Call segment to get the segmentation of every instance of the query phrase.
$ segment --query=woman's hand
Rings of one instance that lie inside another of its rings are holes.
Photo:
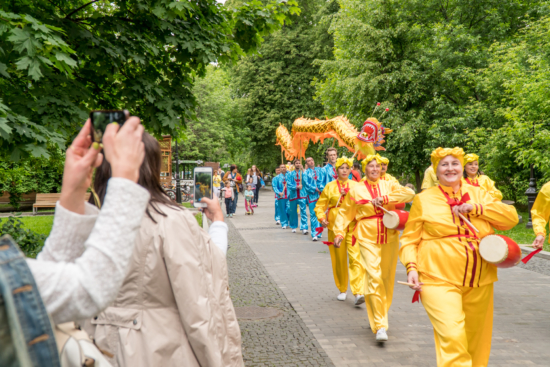
[[[410,271],[408,274],[407,278],[407,282],[413,284],[415,284],[415,286],[410,286],[410,288],[416,291],[421,291],[421,285],[423,285],[423,283],[419,282],[418,273],[417,271]]]
[[[204,198],[201,199],[201,203],[205,203],[207,206],[206,208],[202,208],[201,210],[211,222],[220,221],[224,222],[224,216],[217,197],[212,198],[214,199]]]
[[[371,203],[375,206],[381,206],[383,204],[384,200],[382,197],[378,197],[376,198],[372,200],[371,199]]]
[[[326,218],[321,221],[321,225],[325,228],[327,228],[329,223],[327,219]]]
[[[145,155],[144,144],[142,139],[144,128],[138,117],[132,116],[121,127],[115,123],[108,125],[103,136],[103,141],[105,157],[111,166],[112,177],[125,178],[137,183],[139,177],[139,170]]]
[[[469,204],[465,203],[465,204],[454,206],[452,209],[453,214],[457,216],[458,216],[459,213],[470,213],[474,208],[472,204]]]
[[[336,236],[334,240],[334,242],[333,246],[336,248],[340,248],[341,244],[342,240],[343,242],[343,237],[339,236]]]
[[[537,235],[532,245],[535,249],[542,249],[544,244],[545,236],[541,235]]]
[[[60,200],[60,204],[67,210],[80,214],[84,214],[85,210],[85,202],[84,198],[87,188],[90,187],[92,177],[93,169],[101,164],[103,156],[100,152],[101,148],[97,142],[92,144],[91,133],[91,121],[88,119],[71,145],[67,150],[64,168],[64,172]]]

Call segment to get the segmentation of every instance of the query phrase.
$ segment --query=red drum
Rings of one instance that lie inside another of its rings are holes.
[[[395,206],[395,210],[396,209],[402,210],[405,209],[406,205],[406,203],[401,203],[393,205]]]
[[[479,248],[480,256],[486,261],[494,265],[499,268],[509,268],[518,264],[521,259],[521,250],[518,244],[508,237],[501,235],[487,235],[480,241]]]
[[[383,223],[386,228],[390,229],[403,230],[407,221],[409,216],[409,212],[401,210],[394,210],[384,214],[383,219]]]

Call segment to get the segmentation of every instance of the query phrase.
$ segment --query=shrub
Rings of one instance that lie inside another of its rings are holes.
[[[11,216],[1,222],[0,231],[0,235],[9,234],[19,246],[26,256],[34,259],[43,246],[47,235],[39,234],[31,230],[25,229],[23,227],[24,225],[22,221],[15,217]]]

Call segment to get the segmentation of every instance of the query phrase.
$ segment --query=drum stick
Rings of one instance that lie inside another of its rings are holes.
[[[343,195],[341,195],[335,207],[333,208],[335,209],[337,208],[341,200],[342,196]],[[325,212],[325,216],[326,216],[329,210],[328,208]]]
[[[377,205],[378,208],[382,209],[385,213],[389,214],[390,212],[390,211],[386,209],[381,206]]]
[[[397,281],[398,284],[409,286],[414,286],[412,287],[418,286],[412,283],[404,282],[401,281]]]
[[[474,226],[473,225],[469,220],[460,213],[458,213],[458,216],[466,222],[475,232],[479,233],[479,230]]]

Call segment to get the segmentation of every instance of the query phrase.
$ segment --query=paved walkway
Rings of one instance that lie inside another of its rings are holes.
[[[382,345],[377,344],[370,329],[365,309],[353,307],[352,293],[348,291],[348,301],[340,302],[335,299],[338,292],[333,281],[328,248],[320,242],[312,242],[310,237],[282,229],[274,223],[274,201],[272,192],[262,190],[259,207],[254,216],[245,216],[242,201],[237,209],[237,214],[231,221],[261,262],[293,308],[331,360],[337,366],[436,366],[432,327],[421,304],[410,304],[413,292],[407,287],[396,284],[393,304],[389,316],[390,324],[389,341]],[[519,268],[499,271],[500,280],[495,287],[495,315],[490,366],[550,366],[550,276]],[[405,270],[399,262],[396,279],[405,280]],[[273,354],[272,362],[279,357]]]

